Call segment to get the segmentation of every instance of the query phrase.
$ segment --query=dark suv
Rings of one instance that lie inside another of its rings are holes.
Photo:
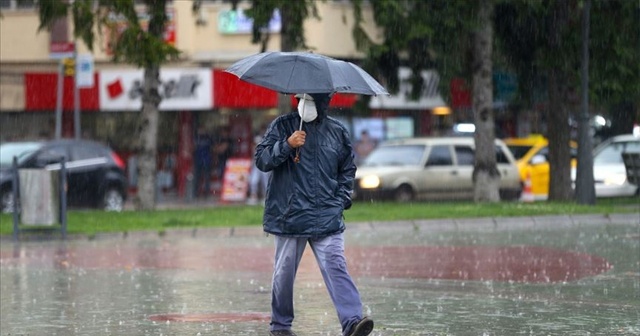
[[[13,171],[13,158],[17,156],[18,164],[18,169],[27,168],[39,168],[51,170],[60,169],[61,158],[65,157],[67,173],[67,203],[69,207],[86,207],[99,208],[109,211],[119,211],[123,209],[127,194],[127,181],[124,162],[114,151],[107,146],[97,142],[86,140],[62,139],[61,140],[24,142],[9,142],[0,144],[0,205],[2,212],[12,212],[14,199],[12,191]]]

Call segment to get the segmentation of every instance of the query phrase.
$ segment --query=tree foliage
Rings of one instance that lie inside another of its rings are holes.
[[[114,61],[132,64],[141,67],[154,66],[179,57],[180,53],[176,48],[164,41],[163,36],[164,27],[168,19],[166,12],[166,0],[145,0],[138,7],[150,17],[148,27],[144,27],[141,23],[134,0],[76,0],[71,2],[62,0],[40,0],[38,3],[40,22],[39,30],[50,30],[57,21],[70,15],[74,26],[73,34],[75,38],[82,40],[89,50],[93,51],[95,46],[96,33],[100,34],[117,29],[114,24],[114,19],[123,20],[127,23],[120,34],[112,34],[110,42]]]
[[[305,39],[304,21],[310,16],[320,20],[315,0],[251,0],[251,6],[245,13],[253,19],[252,36],[252,42],[261,44],[261,51],[265,52],[271,36],[267,28],[275,9],[278,9],[281,17],[281,30],[280,34],[281,40],[280,51],[288,52],[296,50],[300,48],[309,49]],[[290,112],[290,97],[280,94],[278,97],[278,109],[281,115]]]
[[[581,15],[582,1],[539,1],[511,0],[501,2],[496,9],[496,38],[501,52],[513,70],[518,74],[521,101],[530,107],[535,103],[533,93],[542,86],[549,102],[545,114],[550,142],[550,162],[551,168],[550,199],[566,200],[571,198],[570,164],[569,142],[571,131],[568,123],[572,113],[578,110],[577,97],[580,90],[580,75]],[[637,103],[640,96],[640,48],[640,6],[637,2],[621,0],[594,0],[591,11],[589,86],[591,104],[602,109],[628,101]],[[615,111],[611,114],[615,118],[621,115],[621,111]],[[630,127],[631,123],[627,121],[618,123]]]
[[[542,98],[550,101],[545,113],[552,147],[550,157],[552,168],[551,199],[566,200],[571,198],[570,159],[569,143],[571,132],[569,122],[571,111],[575,110],[580,86],[580,16],[581,1],[545,1],[506,0],[497,2],[494,22],[496,31],[494,61],[517,74],[520,102],[527,108],[536,103],[535,93],[544,86],[546,94]],[[390,92],[398,92],[397,68],[402,65],[411,68],[412,97],[416,98],[422,88],[421,69],[435,68],[441,76],[441,92],[447,97],[449,79],[460,76],[469,80],[473,71],[470,34],[478,24],[472,3],[461,1],[448,1],[372,0],[367,2],[372,8],[376,24],[385,30],[380,44],[368,36],[360,25],[356,26],[353,33],[359,49],[367,53],[365,69],[382,77]],[[596,0],[593,7],[591,79],[590,86],[592,101],[601,106],[628,101],[637,102],[640,94],[639,29],[640,7],[637,2],[620,0]],[[362,23],[362,0],[354,0],[357,22]],[[627,115],[627,121],[617,124],[630,125],[628,114],[621,110],[613,116]]]
[[[354,5],[356,21],[353,32],[357,48],[366,53],[364,69],[381,78],[390,92],[397,93],[399,88],[398,71],[399,66],[407,66],[413,71],[410,80],[412,87],[411,98],[418,98],[422,89],[423,81],[421,71],[427,69],[437,69],[441,79],[440,86],[444,88],[452,77],[463,74],[470,78],[469,53],[471,42],[469,33],[475,23],[471,18],[474,8],[461,1],[369,0],[367,6],[371,6],[375,24],[383,29],[382,41],[377,43],[374,37],[368,36],[363,27],[362,6],[365,5],[362,0],[352,0]],[[440,90],[445,95],[449,90]]]
[[[468,2],[439,0],[425,1],[399,0],[371,0],[367,3],[371,7],[376,25],[384,29],[380,43],[373,40],[363,29],[362,7],[364,3],[359,0],[353,0],[357,23],[353,32],[359,50],[366,52],[365,69],[383,78],[390,92],[397,93],[400,86],[398,75],[398,67],[405,66],[411,70],[410,83],[412,88],[410,99],[418,99],[425,85],[421,72],[428,69],[435,69],[440,76],[440,90],[447,99],[449,91],[447,85],[453,77],[464,77],[468,83],[473,83],[474,118],[476,122],[476,157],[473,174],[475,183],[474,200],[479,201],[499,201],[498,189],[499,175],[497,170],[494,146],[493,103],[491,82],[492,64],[492,35],[491,18],[493,14],[493,0]]]
[[[606,105],[612,102],[633,101],[638,102],[640,98],[640,50],[640,3],[636,1],[616,0],[596,0],[592,2],[590,56],[592,60],[590,70],[591,87],[590,92],[596,104]]]
[[[138,158],[138,169],[139,173],[138,190],[134,203],[137,209],[155,209],[155,187],[158,122],[158,107],[162,99],[159,93],[159,68],[162,63],[179,57],[180,52],[175,48],[164,41],[164,31],[168,18],[166,12],[167,0],[145,0],[141,1],[127,0],[77,0],[73,1],[59,0],[39,0],[40,30],[51,29],[56,22],[71,15],[74,25],[73,35],[75,39],[81,39],[91,52],[95,46],[95,35],[110,31],[110,48],[115,62],[124,62],[144,68],[144,84],[142,90],[142,107],[136,135],[133,139],[139,141],[136,151]],[[149,18],[146,27],[140,20],[139,12],[143,13]],[[124,22],[124,27],[117,25],[117,21]]]
[[[308,17],[320,18],[318,12],[315,0],[289,1],[291,0],[252,0],[250,9],[245,13],[254,20],[252,32],[252,42],[262,44],[262,51],[265,51],[270,35],[267,27],[272,17],[274,10],[278,9],[280,13],[282,26],[281,31],[281,51],[293,51],[299,48],[309,49],[304,36],[304,22]]]

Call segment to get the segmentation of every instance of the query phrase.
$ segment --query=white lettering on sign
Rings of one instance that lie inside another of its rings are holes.
[[[160,80],[159,93],[162,98],[160,105],[160,110],[204,110],[211,109],[213,104],[212,73],[210,69],[188,69],[182,70],[168,69],[160,72]],[[142,98],[144,83],[142,70],[138,71],[101,71],[100,76],[100,109],[108,111],[123,111],[140,110],[142,105]]]

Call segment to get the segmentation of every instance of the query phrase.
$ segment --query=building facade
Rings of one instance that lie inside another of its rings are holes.
[[[124,23],[114,17],[112,22],[113,30],[99,33],[92,52],[80,41],[73,41],[72,21],[60,22],[50,31],[39,31],[39,15],[32,2],[18,2],[14,0],[1,0],[0,26],[0,141],[81,136],[107,143],[126,159],[133,155],[134,137],[141,103],[139,89],[142,79],[142,70],[131,66],[112,62],[108,41]],[[172,185],[182,190],[191,166],[192,138],[196,128],[203,127],[215,135],[221,128],[229,128],[234,137],[234,157],[249,157],[252,153],[252,138],[278,115],[278,93],[240,81],[223,70],[234,62],[260,51],[260,45],[251,44],[251,21],[244,16],[242,9],[249,5],[241,2],[239,10],[233,11],[230,4],[217,0],[205,0],[199,10],[194,13],[191,1],[171,1],[166,12],[170,18],[164,38],[182,52],[180,60],[162,65],[161,74],[163,100],[160,106],[161,113],[159,131],[159,170],[170,156],[176,164],[171,167],[176,182]],[[436,118],[432,118],[431,109],[445,104],[438,96],[430,93],[420,102],[409,102],[401,96],[370,102],[370,114],[355,116],[350,111],[359,96],[337,94],[332,101],[332,113],[341,120],[357,135],[363,129],[370,129],[370,133],[381,140],[389,138],[432,134]],[[310,18],[305,22],[306,43],[317,53],[357,63],[364,55],[356,49],[351,33],[354,22],[353,10],[348,1],[335,0],[317,3],[320,19]],[[270,26],[271,36],[267,50],[276,52],[280,46],[280,16],[275,12]],[[371,12],[365,5],[364,14],[368,34],[375,40],[381,33],[374,26]],[[76,73],[61,80],[58,74],[72,66]],[[63,58],[75,56],[78,64],[65,66]],[[436,80],[437,76],[427,75],[429,80]],[[78,98],[73,94],[78,83]]]

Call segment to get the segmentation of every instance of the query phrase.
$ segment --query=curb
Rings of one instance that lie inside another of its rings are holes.
[[[492,217],[437,219],[391,221],[346,222],[349,232],[370,230],[381,231],[425,230],[437,232],[444,231],[500,231],[509,230],[566,228],[576,226],[617,225],[640,225],[640,213],[618,213],[614,214],[559,215],[510,217]],[[204,227],[168,229],[161,231],[141,231],[100,233],[90,236],[82,234],[67,234],[67,240],[81,240],[148,239],[171,237],[213,238],[228,237],[256,237],[265,236],[261,226],[240,226],[238,227],[210,228]],[[59,233],[54,232],[23,236],[19,242],[59,240]],[[11,235],[0,236],[0,242],[14,242]]]

